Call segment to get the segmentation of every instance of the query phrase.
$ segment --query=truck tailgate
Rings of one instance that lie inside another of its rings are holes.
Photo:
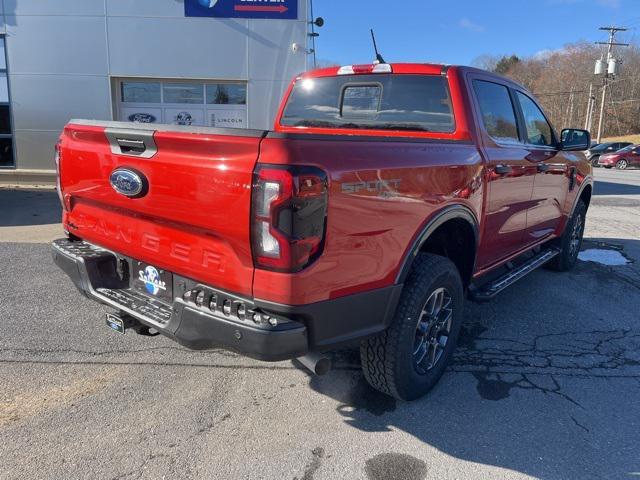
[[[64,129],[60,144],[60,180],[66,208],[63,217],[65,228],[74,235],[102,247],[216,287],[244,295],[252,295],[253,266],[250,243],[250,213],[252,176],[264,131],[216,129],[131,124],[111,122],[73,121]],[[116,191],[111,184],[110,178],[113,171],[120,168],[136,172],[145,184],[144,191],[134,199]]]

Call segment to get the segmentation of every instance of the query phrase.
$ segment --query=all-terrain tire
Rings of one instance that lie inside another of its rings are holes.
[[[572,269],[575,265],[582,245],[587,209],[586,205],[582,200],[578,200],[578,203],[570,220],[568,221],[563,234],[558,243],[561,252],[552,260],[546,265],[549,269],[557,271],[567,271]]]
[[[375,389],[401,400],[414,400],[426,394],[439,380],[451,358],[456,346],[463,318],[462,313],[464,300],[462,280],[455,264],[445,257],[422,253],[416,258],[406,282],[392,323],[388,329],[376,336],[363,341],[360,348],[362,368],[366,379]],[[439,358],[430,370],[419,372],[414,361],[414,345],[418,323],[426,303],[436,291],[443,289],[450,295],[451,321],[446,343]]]

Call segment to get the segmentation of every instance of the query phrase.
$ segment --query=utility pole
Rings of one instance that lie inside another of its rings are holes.
[[[609,83],[609,78],[614,77],[617,72],[617,64],[612,55],[613,47],[616,46],[629,46],[629,44],[615,42],[615,33],[620,32],[627,31],[627,29],[613,26],[601,27],[598,29],[609,32],[609,38],[608,42],[596,42],[596,44],[607,45],[607,54],[606,69],[601,72],[598,70],[602,69],[602,60],[596,63],[596,74],[600,73],[604,73],[602,95],[598,128],[597,141],[599,144],[601,141],[604,118],[606,98]]]
[[[569,118],[568,123],[565,124],[570,126],[573,125],[573,121],[574,101],[574,88],[572,87],[571,89],[569,105],[569,112],[568,116]]]
[[[590,130],[590,119],[592,111],[592,105],[594,100],[593,91],[593,83],[591,83],[589,89],[588,103],[586,112],[584,129],[586,130]]]
[[[596,99],[595,94],[594,94],[591,99],[591,103],[590,108],[588,120],[588,126],[585,128],[590,132],[591,132],[593,125],[593,120],[596,103]]]

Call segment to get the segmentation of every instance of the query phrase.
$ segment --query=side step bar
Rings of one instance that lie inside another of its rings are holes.
[[[479,288],[470,290],[469,296],[471,300],[479,302],[485,302],[490,300],[503,290],[510,286],[530,273],[548,262],[560,253],[559,249],[552,248],[539,253],[521,265],[510,270],[499,278],[482,285]]]

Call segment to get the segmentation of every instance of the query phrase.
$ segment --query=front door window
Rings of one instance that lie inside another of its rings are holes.
[[[532,99],[520,92],[517,92],[518,99],[521,107],[524,119],[527,138],[527,143],[531,145],[544,146],[555,146],[555,141],[552,129],[542,112]]]

